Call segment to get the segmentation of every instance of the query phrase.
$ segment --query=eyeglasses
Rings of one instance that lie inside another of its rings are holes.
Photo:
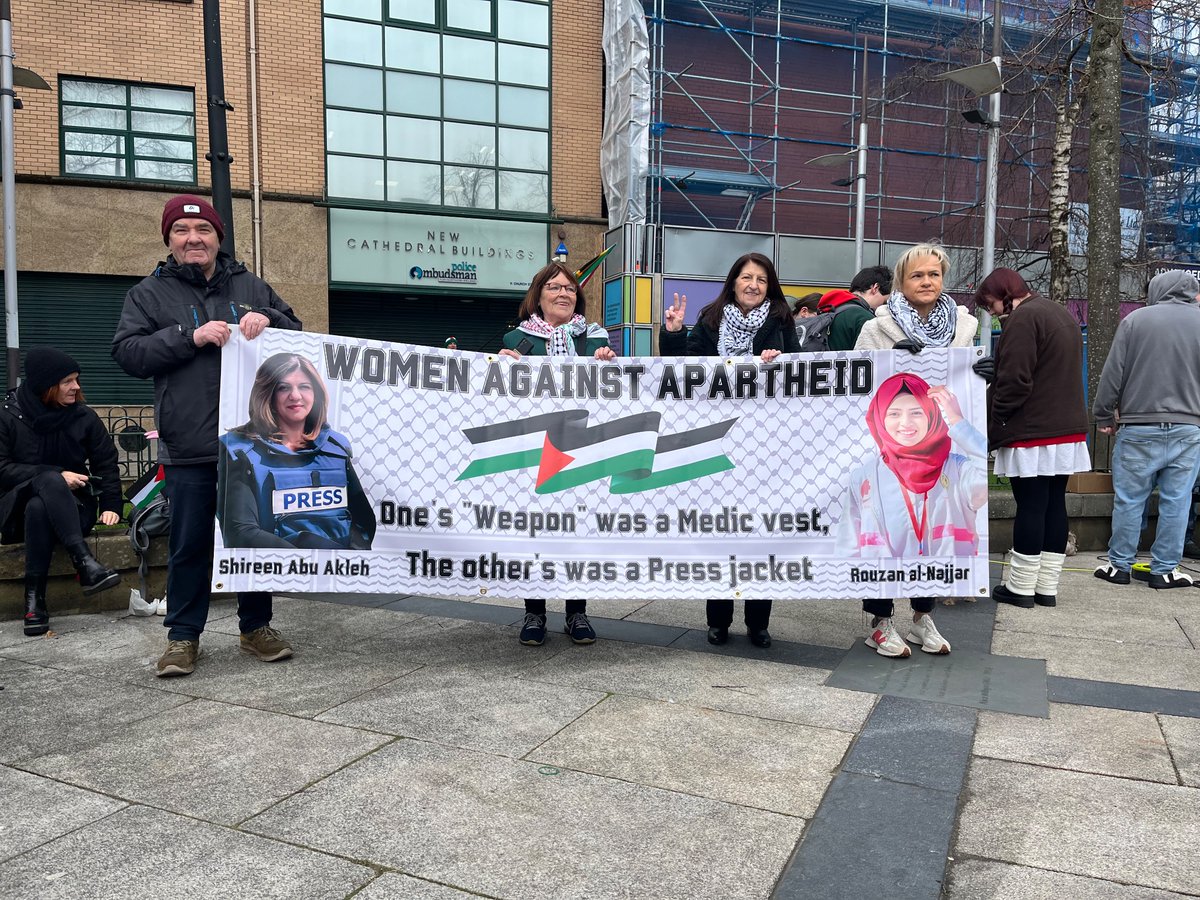
[[[547,283],[544,288],[548,292],[552,294],[565,293],[571,295],[577,294],[577,289],[574,285],[557,283]]]

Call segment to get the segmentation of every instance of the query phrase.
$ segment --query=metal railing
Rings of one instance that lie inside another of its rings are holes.
[[[150,405],[129,406],[99,406],[93,407],[112,436],[117,449],[120,474],[123,481],[134,481],[158,460],[158,442],[155,431],[154,408]]]

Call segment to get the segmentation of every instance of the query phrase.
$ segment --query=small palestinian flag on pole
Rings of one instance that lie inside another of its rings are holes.
[[[473,462],[457,477],[458,481],[537,466],[535,493],[544,494],[568,489],[608,477],[612,493],[632,493],[666,486],[734,468],[734,464],[720,451],[721,440],[736,419],[673,435],[658,435],[661,414],[655,412],[641,413],[589,427],[587,410],[573,410],[467,429],[463,433],[472,442]]]
[[[615,245],[610,245],[599,254],[582,266],[576,273],[576,277],[581,287],[585,285],[600,266],[606,257],[612,250]]]
[[[125,497],[135,509],[142,509],[151,503],[163,490],[165,473],[162,466],[158,465],[144,473],[125,493]]]

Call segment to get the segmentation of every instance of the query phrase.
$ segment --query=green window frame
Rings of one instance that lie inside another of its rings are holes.
[[[194,89],[167,85],[101,80],[71,76],[59,76],[60,170],[63,176],[158,183],[166,182],[193,185],[197,183],[197,162],[195,102]]]

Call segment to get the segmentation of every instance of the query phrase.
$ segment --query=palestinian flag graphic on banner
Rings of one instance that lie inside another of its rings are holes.
[[[126,490],[125,497],[135,509],[142,509],[156,498],[163,489],[165,473],[162,466],[158,465],[144,473],[137,481]]]
[[[504,472],[537,467],[535,493],[544,494],[568,489],[608,477],[611,493],[633,493],[679,483],[734,468],[734,464],[721,452],[721,440],[737,419],[732,419],[678,434],[659,435],[661,413],[647,412],[589,426],[587,410],[569,410],[462,430],[472,445],[472,461],[456,480],[460,481]]]

